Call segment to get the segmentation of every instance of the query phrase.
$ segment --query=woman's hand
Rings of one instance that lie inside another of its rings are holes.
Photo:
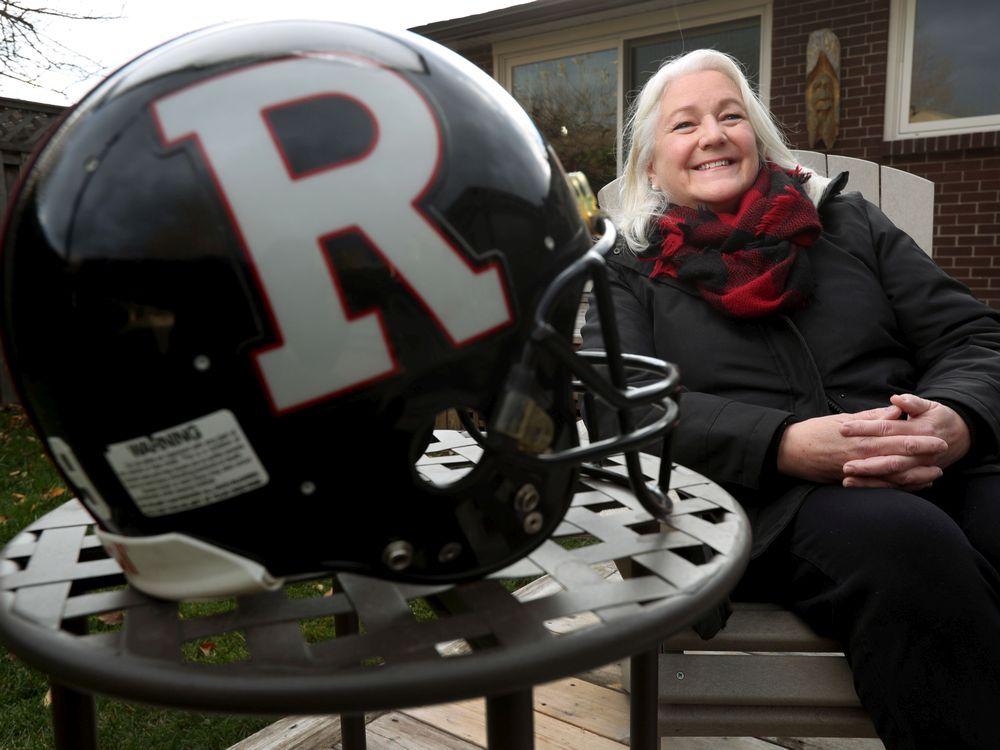
[[[887,473],[873,471],[871,475],[879,479],[864,479],[868,483],[848,486],[895,486],[912,488],[932,482],[941,472],[936,463],[938,457],[949,448],[946,441],[926,430],[897,433],[872,425],[899,424],[904,406],[895,403],[891,406],[850,414],[839,414],[810,419],[790,425],[784,432],[778,451],[778,469],[781,473],[817,482],[830,483],[845,481],[845,466],[849,464],[853,467],[865,460],[898,459],[892,480],[880,475]],[[847,424],[855,426],[845,434]]]
[[[946,442],[946,449],[934,455],[933,465],[915,461],[915,456],[896,452],[852,460],[844,464],[844,486],[869,487],[902,487],[906,489],[921,489],[929,485],[943,473],[943,469],[957,461],[967,453],[971,445],[969,428],[959,414],[946,405],[910,394],[891,396],[891,403],[908,416],[907,420],[878,418],[846,421],[840,426],[843,437],[935,437]]]

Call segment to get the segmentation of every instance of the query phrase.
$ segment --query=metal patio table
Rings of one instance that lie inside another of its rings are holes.
[[[86,750],[98,747],[93,693],[176,708],[240,713],[341,714],[344,750],[365,747],[364,712],[486,697],[488,742],[490,748],[533,748],[532,687],[631,656],[631,747],[657,749],[657,644],[663,638],[691,624],[723,600],[742,574],[750,551],[747,519],[732,497],[700,475],[679,466],[672,473],[673,510],[668,525],[655,523],[624,484],[582,477],[570,509],[557,532],[528,557],[487,579],[453,586],[402,585],[350,574],[332,575],[333,594],[290,598],[285,590],[236,598],[230,610],[207,616],[185,616],[177,603],[150,598],[127,586],[118,564],[106,555],[92,531],[93,521],[78,502],[70,501],[29,526],[0,552],[0,638],[16,656],[50,676],[56,748]],[[482,451],[465,433],[439,430],[417,468],[428,480],[437,481],[469,471]],[[248,658],[237,663],[209,664],[192,657],[192,644],[233,631],[244,633]],[[501,581],[547,575],[558,584],[553,593],[523,602],[508,592]],[[300,622],[332,617],[338,637],[307,643]],[[97,615],[123,610],[121,626],[90,629]],[[631,561],[632,577],[604,576],[608,561]],[[416,598],[431,603],[435,618],[416,617],[408,604]],[[659,462],[643,455],[643,471],[656,478]],[[623,461],[611,460],[604,468],[623,477]]]

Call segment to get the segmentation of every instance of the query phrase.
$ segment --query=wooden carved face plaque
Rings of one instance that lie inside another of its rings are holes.
[[[806,94],[807,130],[809,147],[815,147],[820,140],[827,149],[831,149],[839,133],[840,103],[840,45],[835,35],[828,28],[811,33],[807,49],[807,71]]]

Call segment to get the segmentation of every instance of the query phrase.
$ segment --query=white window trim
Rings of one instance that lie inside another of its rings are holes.
[[[892,0],[890,14],[884,131],[884,140],[900,140],[1000,130],[1000,114],[912,123],[908,121],[910,97],[916,0]]]
[[[616,90],[617,173],[622,172],[622,135],[624,119],[624,57],[626,43],[635,39],[758,16],[761,30],[759,72],[759,94],[765,105],[769,104],[771,75],[772,0],[707,0],[678,6],[662,11],[648,11],[628,16],[581,25],[556,31],[495,42],[493,46],[493,61],[496,80],[510,92],[512,85],[512,70],[515,66],[573,55],[611,49],[616,50],[618,60]]]

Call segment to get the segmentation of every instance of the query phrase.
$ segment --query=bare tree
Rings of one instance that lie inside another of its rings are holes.
[[[522,79],[515,81],[515,96],[556,151],[566,171],[584,171],[595,191],[616,177],[616,108],[614,71],[598,60],[591,60],[585,54],[534,64]]]
[[[910,117],[917,117],[921,120],[946,118],[959,116],[954,99],[956,73],[949,54],[938,45],[929,29],[925,27],[918,30],[914,43],[911,88]]]
[[[0,0],[0,77],[31,85],[38,85],[38,79],[45,73],[56,70],[78,75],[81,80],[101,68],[99,63],[75,51],[49,34],[48,27],[53,23],[109,20],[121,15],[109,16],[87,11],[70,10],[70,0]]]

